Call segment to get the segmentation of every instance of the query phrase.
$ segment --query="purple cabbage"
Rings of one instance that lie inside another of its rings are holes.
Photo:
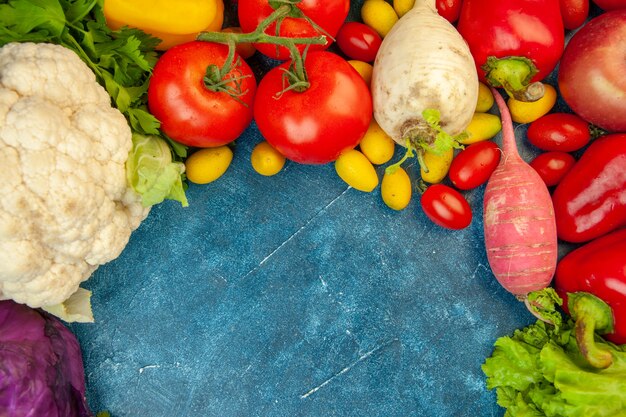
[[[55,317],[43,311],[33,309],[9,300],[0,301],[0,417],[93,417],[85,399],[85,381],[82,357],[79,344],[73,333]]]

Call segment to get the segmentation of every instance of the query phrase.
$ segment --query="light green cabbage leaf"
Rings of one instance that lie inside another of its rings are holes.
[[[158,136],[133,133],[132,137],[133,145],[126,163],[127,182],[141,196],[143,206],[148,207],[160,203],[166,199],[178,201],[184,207],[188,206],[183,179],[185,168],[184,164],[173,160],[171,149],[167,142]]]

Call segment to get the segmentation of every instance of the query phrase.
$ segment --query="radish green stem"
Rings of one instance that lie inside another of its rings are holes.
[[[406,144],[406,151],[402,158],[397,162],[394,164],[387,167],[385,171],[388,174],[393,174],[409,157],[411,157],[415,156],[414,149],[410,140],[407,139]],[[418,161],[420,157],[418,150]]]
[[[540,320],[559,328],[562,323],[562,314],[557,310],[557,306],[562,306],[562,300],[552,287],[547,287],[541,290],[533,291],[523,296],[519,296],[518,299],[522,300],[529,311],[532,314]]]

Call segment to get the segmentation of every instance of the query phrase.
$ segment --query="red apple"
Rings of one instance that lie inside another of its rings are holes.
[[[573,35],[566,47],[560,62],[558,77],[559,89],[563,98],[574,112],[589,122],[611,132],[626,132],[626,9],[604,13],[594,18]]]

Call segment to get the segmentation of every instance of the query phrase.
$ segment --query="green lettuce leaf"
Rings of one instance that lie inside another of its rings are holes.
[[[626,347],[615,345],[598,338],[598,343],[612,352],[614,359],[614,364],[605,369],[594,368],[587,364],[578,348],[573,331],[573,323],[571,320],[559,327],[553,327],[541,321],[515,331],[513,335],[496,339],[494,351],[481,367],[487,377],[486,384],[488,388],[496,390],[498,404],[506,409],[505,417],[626,417]]]

